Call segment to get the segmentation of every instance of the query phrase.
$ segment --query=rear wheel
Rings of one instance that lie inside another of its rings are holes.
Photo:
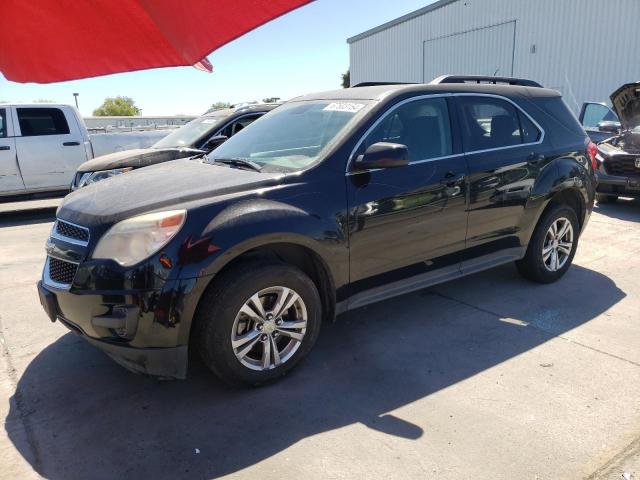
[[[571,266],[578,244],[579,224],[576,214],[571,207],[564,205],[559,205],[547,211],[539,221],[530,242],[525,258],[515,263],[519,271],[525,278],[541,283],[551,283],[561,278]]]
[[[230,384],[255,386],[270,382],[284,375],[299,363],[310,351],[318,336],[321,319],[321,302],[317,289],[309,277],[297,268],[281,263],[246,264],[224,275],[203,297],[196,316],[195,342],[203,361],[218,377]]]
[[[596,199],[598,203],[614,203],[618,200],[618,196],[616,195],[610,195],[598,193],[596,195]]]

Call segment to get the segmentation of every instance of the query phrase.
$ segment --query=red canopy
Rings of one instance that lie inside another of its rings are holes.
[[[0,70],[7,79],[19,82],[32,82],[47,83],[150,68],[196,64],[211,52],[249,31],[289,11],[309,2],[311,0],[0,0]]]

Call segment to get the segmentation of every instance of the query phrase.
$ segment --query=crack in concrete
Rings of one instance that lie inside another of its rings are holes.
[[[42,463],[41,456],[38,448],[34,430],[29,419],[30,413],[26,407],[24,397],[18,387],[17,371],[13,362],[8,343],[4,333],[4,327],[2,321],[2,316],[0,316],[0,352],[6,359],[6,374],[10,381],[14,389],[14,399],[16,407],[18,413],[17,417],[24,429],[27,443],[33,455],[33,466],[36,471],[41,471]]]

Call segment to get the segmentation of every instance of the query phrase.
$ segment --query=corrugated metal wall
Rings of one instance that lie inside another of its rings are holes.
[[[443,65],[447,66],[446,57],[456,57],[451,67],[459,65],[468,66],[468,70],[448,73],[465,74],[487,74],[490,65],[497,62],[491,43],[487,44],[485,69],[479,59],[478,49],[465,47],[464,34],[450,41],[439,41],[441,48],[437,56],[433,58],[433,40],[515,21],[515,39],[509,42],[506,35],[503,50],[513,49],[513,76],[533,79],[562,92],[568,104],[576,111],[586,100],[607,101],[610,94],[623,83],[640,80],[640,29],[637,24],[640,17],[640,0],[460,0],[350,43],[351,84],[368,81],[428,82],[433,78],[424,78]],[[427,66],[425,57],[428,52],[435,63]]]

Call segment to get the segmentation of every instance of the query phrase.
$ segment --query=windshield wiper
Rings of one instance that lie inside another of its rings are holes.
[[[233,166],[240,167],[247,167],[255,171],[259,172],[262,170],[262,166],[259,164],[250,160],[240,158],[220,159],[216,158],[212,160],[217,163],[221,163]]]

